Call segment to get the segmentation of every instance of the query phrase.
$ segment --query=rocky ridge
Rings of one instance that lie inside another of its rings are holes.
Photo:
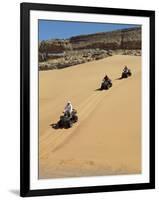
[[[40,70],[54,69],[58,69],[67,67],[83,63],[108,57],[114,55],[118,54],[123,55],[128,55],[141,56],[141,27],[138,28],[133,28],[120,30],[109,32],[102,32],[93,34],[76,36],[68,39],[57,39],[42,41],[39,44],[39,66]]]

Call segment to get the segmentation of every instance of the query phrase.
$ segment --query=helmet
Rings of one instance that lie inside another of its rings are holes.
[[[68,100],[67,104],[71,104],[70,100],[69,102]]]

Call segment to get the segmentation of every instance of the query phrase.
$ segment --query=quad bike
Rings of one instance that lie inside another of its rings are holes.
[[[123,72],[121,78],[127,78],[132,75],[131,71],[129,69],[128,72]]]
[[[76,123],[78,120],[77,112],[74,108],[70,116],[68,114],[64,113],[64,114],[60,116],[60,120],[57,122],[58,123],[54,125],[55,130],[56,129],[61,128],[67,128],[65,129],[70,128],[73,126],[73,123]]]
[[[104,80],[101,85],[101,89],[100,87],[101,90],[106,90],[110,88],[111,86],[112,88],[112,84],[111,80],[106,81]]]

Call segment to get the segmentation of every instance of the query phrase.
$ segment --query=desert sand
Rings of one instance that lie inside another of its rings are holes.
[[[127,56],[117,55],[108,58],[78,65],[59,70],[39,71],[39,178],[43,179],[48,178],[72,177],[89,176],[112,175],[129,174],[136,174],[141,173],[141,56]],[[53,129],[50,125],[57,122],[68,100],[70,100],[75,108],[78,112],[79,121],[73,125],[71,129]],[[106,72],[113,82],[113,87],[106,91],[99,91],[98,89]],[[120,75],[124,65],[127,65],[131,70],[133,75],[130,78],[119,80]]]

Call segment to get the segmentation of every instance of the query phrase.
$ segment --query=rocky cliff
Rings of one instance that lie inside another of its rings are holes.
[[[121,49],[141,49],[141,28],[130,28],[132,29],[127,29],[114,31],[110,32],[105,32],[93,34],[76,36],[69,39],[63,40],[58,39],[52,40],[42,41],[39,45],[39,52],[44,53],[42,52],[55,53],[59,53],[70,50],[87,49],[94,49],[96,48],[108,50]]]
[[[40,69],[55,68],[61,68],[86,62],[99,59],[110,56],[114,54],[122,54],[141,55],[141,27],[135,28],[125,29],[109,32],[102,32],[93,34],[85,35],[81,35],[69,38],[70,39],[57,39],[42,41],[39,44],[39,61],[46,61],[40,64]],[[49,63],[48,60],[52,60]],[[47,61],[47,66],[46,64]]]
[[[105,32],[88,35],[79,36],[70,38],[70,42],[72,46],[73,49],[85,49],[96,48],[109,50],[120,49],[141,49],[141,29],[139,28],[133,28],[131,29],[121,30],[109,32]]]

